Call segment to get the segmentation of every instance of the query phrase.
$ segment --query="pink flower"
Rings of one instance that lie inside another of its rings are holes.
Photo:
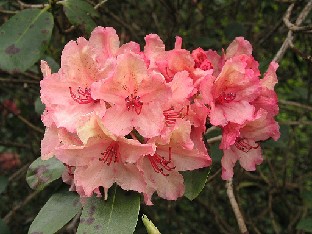
[[[65,133],[66,137],[51,133],[45,135],[44,142],[50,141],[54,142],[53,137],[48,136],[51,134],[58,140],[62,139],[63,141],[57,143],[53,153],[56,157],[70,168],[70,173],[73,177],[74,185],[79,188],[81,195],[90,196],[102,185],[106,191],[111,187],[113,183],[116,183],[126,190],[132,190],[140,192],[144,192],[146,186],[141,173],[135,164],[139,158],[145,155],[155,153],[155,146],[152,144],[142,144],[136,140],[116,137],[107,131],[97,116],[93,115],[86,123],[77,129],[77,135],[73,135],[69,133]],[[67,180],[69,178],[63,177]]]
[[[171,92],[162,75],[155,72],[148,72],[145,62],[139,55],[128,52],[117,57],[115,74],[110,78],[94,83],[92,87],[92,97],[96,99],[101,99],[108,103],[110,107],[103,118],[103,123],[109,131],[119,136],[123,136],[129,134],[135,128],[142,136],[150,138],[159,135],[165,123],[165,119],[163,115],[163,109],[166,103],[171,96]]]
[[[50,127],[52,123],[55,123],[57,127],[64,127],[71,132],[75,132],[75,126],[84,118],[88,118],[91,112],[103,116],[105,112],[105,103],[92,99],[90,87],[92,83],[100,78],[105,77],[110,73],[110,69],[99,70],[98,65],[93,59],[90,46],[84,38],[78,38],[77,42],[71,41],[66,45],[63,51],[61,61],[61,68],[58,73],[51,74],[51,71],[46,62],[42,60],[41,67],[45,78],[40,82],[41,88],[41,100],[46,105],[46,109],[43,115],[42,119],[46,126]]]
[[[260,85],[261,87],[259,96],[251,103],[257,108],[255,109],[259,109],[261,108],[266,110],[273,116],[277,115],[279,110],[278,106],[278,102],[277,95],[274,90],[274,85],[278,82],[276,72],[278,65],[276,62],[271,62],[267,71],[264,75],[264,78],[260,80]]]
[[[254,118],[255,107],[250,103],[256,99],[259,93],[260,86],[258,77],[260,74],[257,68],[258,63],[251,57],[246,55],[241,55],[228,59],[222,68],[221,73],[216,77],[209,75],[201,82],[200,91],[204,102],[210,106],[210,120],[211,124],[217,126],[219,125],[224,126],[231,122],[241,124]]]
[[[248,171],[252,171],[256,170],[256,165],[260,165],[263,160],[259,143],[259,141],[264,141],[271,137],[276,141],[280,137],[279,128],[278,124],[270,114],[264,109],[260,109],[256,115],[255,120],[246,123],[242,125],[231,123],[227,125],[223,128],[222,140],[220,148],[224,149],[224,155],[221,162],[222,164],[222,178],[226,180],[233,177],[233,168],[236,162],[239,161],[241,166]]]
[[[171,82],[176,73],[183,71],[187,71],[194,82],[195,86],[197,86],[196,81],[200,79],[206,75],[211,73],[210,69],[205,70],[197,69],[193,58],[189,51],[181,48],[182,44],[182,38],[176,36],[175,48],[166,52],[165,46],[159,36],[155,34],[150,34],[145,37],[146,44],[144,48],[144,53],[146,58],[149,62],[149,69],[158,71],[164,76],[167,82]]]
[[[159,196],[168,200],[175,200],[184,194],[184,184],[183,178],[179,171],[183,171],[192,170],[205,167],[211,165],[211,159],[208,154],[202,139],[202,131],[199,129],[191,129],[191,125],[188,121],[178,120],[172,133],[169,143],[164,145],[158,144],[155,153],[142,157],[138,164],[138,166],[144,175],[144,179],[147,184],[147,188],[144,194],[146,204],[150,205],[152,204],[151,199],[152,194],[156,191]],[[188,145],[184,143],[189,142]]]

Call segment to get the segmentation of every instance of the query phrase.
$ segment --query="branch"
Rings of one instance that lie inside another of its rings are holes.
[[[300,107],[298,108],[305,109],[311,111],[312,111],[312,106],[307,105],[292,101],[282,100],[277,101],[281,104],[293,106]]]
[[[239,227],[241,233],[243,234],[247,234],[249,233],[246,226],[245,222],[239,208],[238,204],[234,195],[233,188],[232,179],[231,179],[226,182],[226,184],[227,194],[231,204],[233,210]]]
[[[40,8],[38,9],[44,8],[50,5],[48,4],[29,4],[22,2],[24,1],[18,0],[17,1],[21,8]]]
[[[25,118],[19,114],[17,114],[12,111],[4,105],[2,104],[0,104],[2,107],[3,108],[11,113],[15,116],[22,122],[30,128],[35,131],[42,134],[45,133],[43,132],[45,131],[40,128],[36,126],[29,121]]]
[[[210,143],[215,143],[216,142],[221,141],[222,137],[222,135],[218,135],[220,136],[213,137],[209,139],[207,139],[207,143],[212,144]]]
[[[3,146],[10,147],[25,148],[30,149],[30,146],[29,145],[15,142],[12,142],[0,141],[0,145]]]
[[[38,195],[41,191],[42,190],[37,190],[35,191],[34,191],[27,196],[22,202],[14,207],[13,208],[3,219],[3,221],[7,224],[9,223],[17,211],[26,205]]]
[[[282,58],[291,44],[293,39],[293,31],[291,30],[289,30],[287,36],[279,50],[276,54],[273,60],[277,62],[279,62]],[[294,25],[298,28],[308,15],[312,8],[312,0],[309,0],[305,7],[302,10],[298,16],[296,20]],[[294,7],[294,3],[288,7],[288,8],[284,17],[284,21],[289,21],[289,18],[291,14],[291,12]]]
[[[216,126],[211,126],[213,127],[208,128],[205,133],[205,135],[209,133],[218,129]]]
[[[39,84],[40,81],[31,80],[17,79],[10,79],[0,78],[0,82],[15,83],[24,83],[35,84]]]
[[[101,1],[97,4],[94,6],[95,11],[96,10],[101,7],[104,3],[108,1],[109,0],[103,0]]]

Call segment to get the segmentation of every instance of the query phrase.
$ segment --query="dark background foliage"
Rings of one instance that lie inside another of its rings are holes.
[[[61,5],[58,1],[52,0],[50,10],[55,21],[50,41],[43,41],[39,49],[40,54],[35,64],[24,71],[7,69],[1,65],[4,59],[0,51],[0,187],[0,233],[27,233],[32,221],[51,194],[61,186],[61,181],[56,181],[40,192],[31,190],[25,180],[25,173],[30,163],[40,155],[40,141],[43,136],[44,127],[41,122],[42,105],[39,100],[40,92],[39,82],[42,76],[39,70],[39,59],[45,58],[54,69],[58,69],[62,49],[68,41],[83,36],[87,38],[95,25],[114,27],[120,36],[121,44],[133,40],[144,46],[144,36],[149,33],[157,33],[165,41],[167,48],[172,49],[176,34],[183,37],[183,47],[189,49],[200,47],[204,49],[212,48],[220,52],[237,36],[243,36],[252,43],[254,56],[259,62],[263,73],[287,36],[288,29],[283,22],[283,17],[291,2],[295,4],[289,21],[294,22],[299,13],[308,1],[300,0],[261,1],[253,0],[153,0],[139,1],[131,0],[107,1],[87,0],[65,1],[67,5]],[[276,142],[269,140],[262,145],[265,160],[255,173],[245,172],[239,166],[235,168],[234,186],[235,194],[242,211],[250,233],[302,233],[312,230],[312,139],[312,97],[311,56],[312,35],[311,31],[295,32],[294,48],[289,48],[281,60],[278,72],[279,82],[276,89],[280,100],[280,113],[277,118],[281,127],[281,138]],[[222,154],[218,148],[218,142],[210,145],[210,154],[214,162],[205,188],[195,200],[191,201],[184,198],[171,202],[155,198],[155,205],[150,207],[142,205],[140,214],[146,214],[154,223],[162,233],[239,233],[236,220],[226,195],[225,182],[221,180],[220,161]],[[49,2],[43,0],[11,1],[0,0],[0,25],[23,9],[41,7]],[[135,233],[147,233],[143,225],[139,220]],[[60,231],[60,233],[73,233],[72,222]],[[311,12],[304,22],[304,25],[312,25]],[[218,135],[215,131],[210,137]],[[11,28],[12,33],[18,28]]]

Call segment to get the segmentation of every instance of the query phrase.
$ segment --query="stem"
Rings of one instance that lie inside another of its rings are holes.
[[[227,194],[233,210],[239,227],[241,233],[243,234],[247,234],[249,233],[247,229],[246,225],[240,210],[237,202],[235,196],[234,196],[232,179],[231,179],[226,182],[226,184]]]

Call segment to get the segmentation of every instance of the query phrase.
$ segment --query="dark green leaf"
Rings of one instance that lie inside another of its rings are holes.
[[[241,23],[237,22],[233,22],[229,24],[225,27],[225,35],[229,40],[233,40],[236,37],[240,36],[244,36],[246,33],[246,31],[244,27]]]
[[[312,232],[312,218],[303,218],[303,220],[302,218],[298,224],[297,223],[296,229],[302,230],[306,232]]]
[[[28,234],[52,234],[60,229],[67,223],[80,211],[81,207],[80,200],[79,202],[79,197],[76,193],[72,192],[64,191],[65,192],[60,192],[53,195],[51,197],[43,207],[31,225]]]
[[[8,227],[3,221],[4,220],[0,219],[0,233],[3,234],[10,234],[10,231]]]
[[[60,161],[55,158],[52,158],[48,160],[43,160],[40,158],[38,158],[31,164],[27,172],[26,180],[30,187],[37,190],[41,190],[53,181],[61,177],[62,174],[64,170],[64,165]]]
[[[41,101],[40,97],[38,97],[35,102],[34,105],[35,105],[35,109],[36,113],[38,113],[40,115],[42,114],[45,108],[45,106]]]
[[[2,176],[0,176],[0,194],[5,191],[6,188],[8,183],[8,179],[6,177]]]
[[[48,64],[51,69],[52,72],[54,73],[58,72],[59,68],[60,70],[60,65],[51,57],[48,56],[43,59],[44,60],[45,60]]]
[[[44,44],[48,42],[50,39],[54,23],[52,14],[48,13],[45,9],[41,10],[37,9],[27,9],[16,14],[0,27],[0,69],[6,70],[12,72],[23,72],[32,66],[40,57]]]
[[[222,151],[219,147],[219,143],[214,143],[209,146],[209,154],[212,159],[213,162],[220,162],[222,158],[223,154],[223,149]]]
[[[90,198],[84,208],[80,220],[80,224],[77,233],[80,234],[86,233],[99,234],[113,234],[111,233],[126,234],[133,233],[135,229],[138,218],[138,214],[140,206],[140,199],[139,194],[132,192],[128,192],[124,191],[119,188],[114,187],[109,190],[111,190],[108,196],[108,200],[104,201],[103,199],[95,198]]]
[[[201,169],[193,171],[188,171],[182,172],[183,178],[184,176],[185,186],[185,192],[184,196],[191,200],[195,199],[203,189],[206,183],[210,170],[210,168],[205,168]]]
[[[97,11],[87,2],[83,0],[66,0],[59,3],[64,6],[64,12],[69,20],[73,25],[78,25],[82,26],[85,30],[85,31],[89,33],[97,26],[91,17],[97,17],[99,16]]]
[[[301,195],[305,205],[309,207],[312,207],[312,191],[303,191]]]

